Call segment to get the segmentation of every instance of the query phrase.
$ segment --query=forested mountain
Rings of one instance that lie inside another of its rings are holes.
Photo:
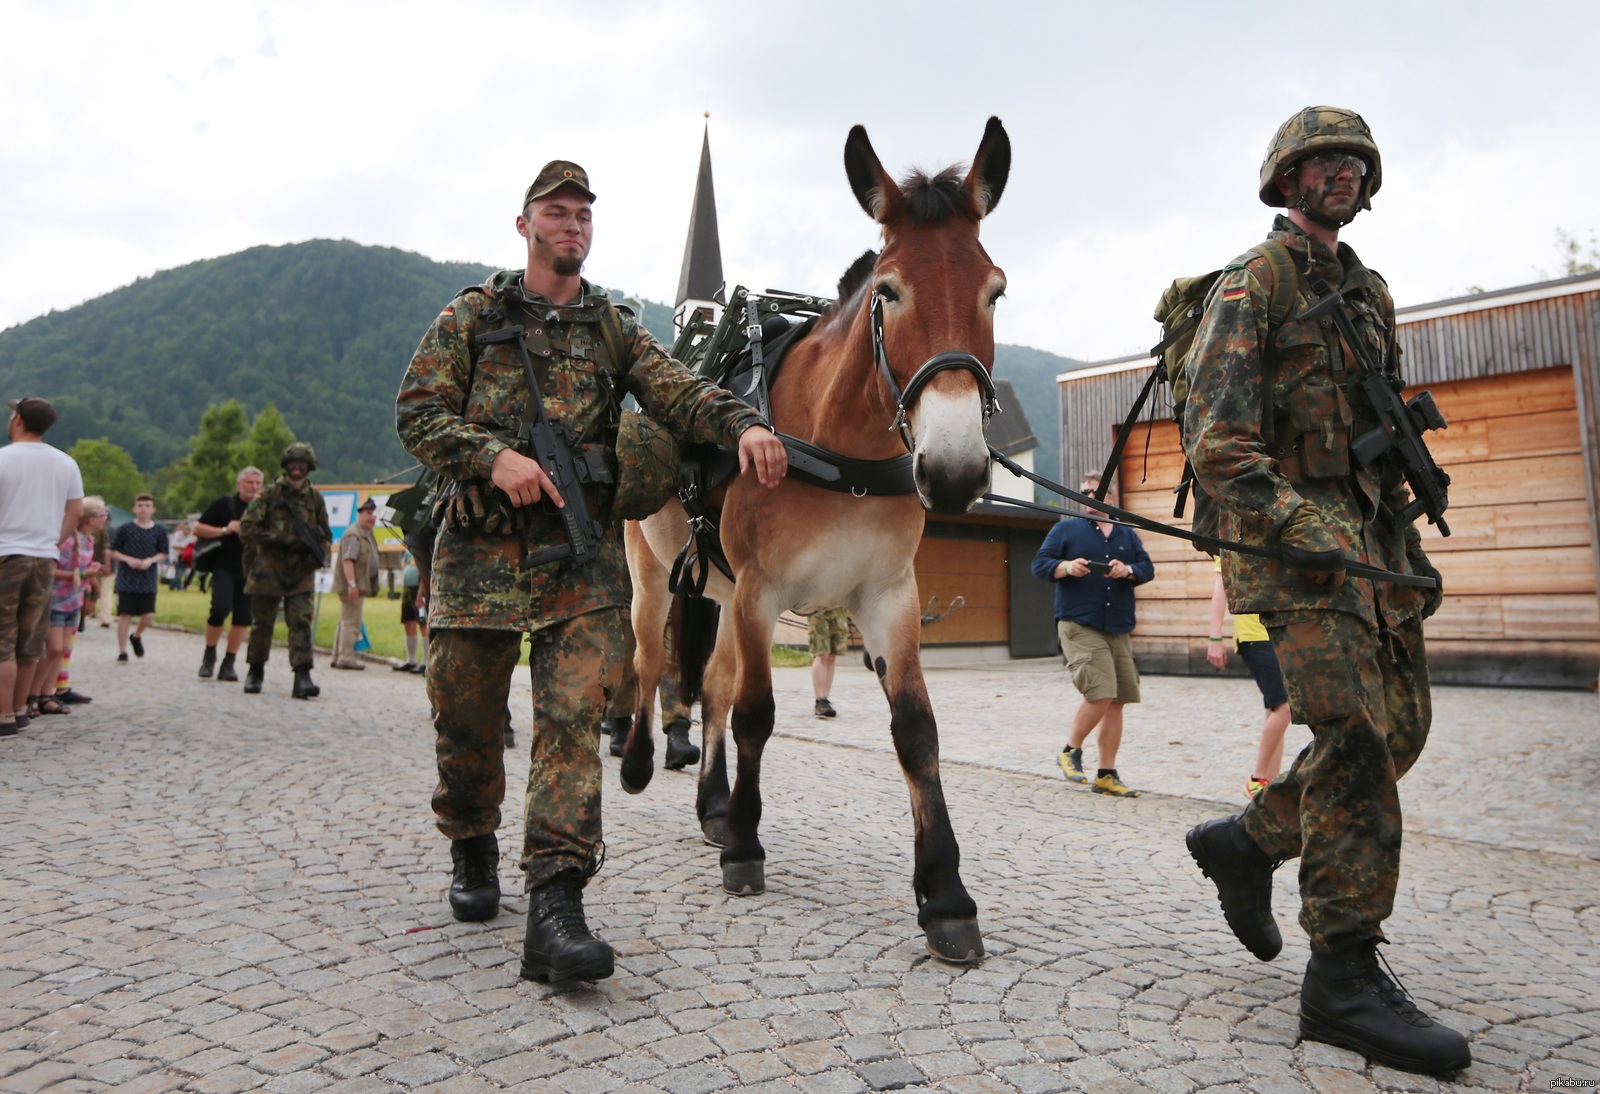
[[[48,397],[61,414],[49,440],[64,450],[81,438],[107,437],[128,451],[143,472],[151,473],[185,455],[206,407],[235,397],[252,416],[274,403],[297,437],[314,443],[321,463],[318,481],[371,480],[393,474],[412,464],[393,433],[393,400],[401,376],[423,330],[458,289],[482,280],[490,266],[437,262],[413,253],[340,241],[316,240],[298,244],[261,247],[164,271],[65,311],[56,312],[0,332],[0,393]],[[1048,474],[1057,464],[1059,445],[1054,376],[1079,363],[1026,347],[999,346],[996,373],[1013,382],[1040,443],[1036,464]],[[646,300],[644,325],[670,345],[672,315],[666,306]]]

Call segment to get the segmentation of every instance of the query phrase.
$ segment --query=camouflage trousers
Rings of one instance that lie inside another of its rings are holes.
[[[251,598],[252,622],[246,654],[246,663],[253,665],[265,665],[269,659],[272,643],[272,636],[281,599],[288,633],[289,657],[291,668],[313,668],[312,620],[313,616],[313,592],[306,592],[283,597],[256,595]]]
[[[603,768],[598,750],[599,725],[608,703],[621,686],[626,625],[619,609],[602,609],[551,625],[529,636],[533,716],[531,759],[525,800],[522,866],[533,889],[564,869],[597,867],[602,851],[601,797]],[[447,628],[430,631],[428,691],[435,715],[438,782],[432,801],[440,832],[453,840],[491,833],[498,829],[505,790],[503,727],[512,672],[521,656],[521,632],[470,628]]]
[[[683,699],[681,678],[676,668],[675,650],[670,623],[664,633],[665,662],[658,691],[661,713],[661,724],[663,728],[677,721],[688,723],[691,719],[690,707]],[[612,719],[628,718],[634,715],[637,705],[638,680],[634,670],[634,659],[637,644],[630,626],[627,633],[623,680],[606,713],[606,717]]]
[[[1326,953],[1368,938],[1383,938],[1381,924],[1392,912],[1400,865],[1402,821],[1397,782],[1412,766],[1424,747],[1431,721],[1431,694],[1421,621],[1413,618],[1393,630],[1371,628],[1357,617],[1337,611],[1263,613],[1283,675],[1295,722],[1309,724],[1314,738],[1289,768],[1252,801],[1242,816],[1246,832],[1274,861],[1300,857],[1301,923],[1315,951]]]

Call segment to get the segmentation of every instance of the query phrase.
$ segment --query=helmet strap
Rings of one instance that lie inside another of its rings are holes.
[[[1313,209],[1302,186],[1301,192],[1294,204],[1295,208],[1314,223],[1331,231],[1337,231],[1352,221],[1361,206],[1359,200],[1356,209],[1349,218],[1342,220],[1335,219]]]

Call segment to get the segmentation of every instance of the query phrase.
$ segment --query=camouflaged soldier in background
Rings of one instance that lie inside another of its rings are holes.
[[[280,600],[288,630],[290,663],[294,673],[293,698],[310,699],[321,693],[309,675],[313,664],[312,632],[314,579],[321,562],[313,553],[308,538],[316,540],[324,559],[332,538],[326,508],[319,492],[309,483],[308,474],[317,467],[314,449],[306,442],[294,442],[287,447],[279,462],[285,472],[261,490],[240,520],[240,538],[243,544],[247,594],[251,596],[253,619],[246,654],[248,668],[243,691],[253,694],[261,691]]]
[[[452,840],[451,908],[458,919],[488,919],[499,911],[497,828],[505,783],[502,730],[509,685],[524,633],[531,635],[534,725],[521,863],[531,895],[522,976],[539,979],[601,978],[613,970],[613,952],[587,931],[580,892],[603,858],[598,731],[608,698],[621,688],[627,638],[623,613],[632,599],[611,484],[584,485],[589,513],[606,527],[599,555],[580,567],[567,560],[530,566],[529,557],[567,541],[549,500],[522,506],[538,489],[508,498],[494,489],[505,467],[530,477],[540,470],[513,449],[532,397],[515,343],[477,344],[476,336],[514,324],[523,325],[548,418],[573,430],[581,450],[597,450],[615,481],[619,401],[628,393],[683,441],[714,442],[751,450],[764,484],[777,441],[767,429],[746,433],[764,421],[732,395],[697,378],[673,361],[629,313],[616,311],[602,292],[578,276],[592,230],[587,175],[572,162],[552,161],[529,188],[516,226],[527,243],[528,269],[502,271],[454,298],[424,335],[397,394],[397,428],[405,449],[456,486],[436,539],[431,576],[429,696],[434,707],[439,781],[432,801],[440,830]]]
[[[1375,952],[1393,905],[1400,863],[1401,815],[1396,781],[1415,763],[1429,732],[1431,701],[1421,622],[1438,606],[1439,591],[1347,579],[1334,553],[1393,571],[1434,575],[1415,527],[1392,517],[1410,501],[1398,460],[1385,458],[1363,468],[1352,456],[1351,443],[1378,423],[1358,385],[1360,365],[1340,340],[1331,318],[1309,323],[1297,318],[1314,299],[1306,269],[1345,294],[1355,329],[1388,374],[1401,375],[1393,303],[1385,282],[1336,237],[1381,185],[1381,159],[1362,118],[1339,108],[1313,107],[1297,113],[1278,131],[1261,169],[1261,199],[1291,210],[1275,220],[1271,237],[1289,249],[1300,272],[1296,306],[1269,346],[1265,342],[1273,270],[1267,257],[1249,253],[1225,269],[1211,291],[1186,365],[1190,381],[1184,424],[1185,449],[1200,483],[1219,503],[1222,537],[1283,550],[1334,569],[1303,569],[1231,552],[1222,554],[1229,611],[1261,614],[1280,661],[1295,721],[1310,725],[1314,741],[1237,816],[1200,825],[1187,836],[1190,851],[1217,887],[1230,928],[1259,959],[1272,959],[1283,945],[1270,908],[1271,872],[1280,862],[1300,856],[1301,921],[1313,952],[1301,996],[1302,1033],[1308,1037],[1350,1047],[1393,1066],[1439,1074],[1468,1065],[1466,1039],[1422,1015],[1378,967]]]

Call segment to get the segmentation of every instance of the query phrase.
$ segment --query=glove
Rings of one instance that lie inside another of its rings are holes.
[[[1330,591],[1339,587],[1345,578],[1343,549],[1319,509],[1311,502],[1302,502],[1293,512],[1280,531],[1280,538],[1283,561],[1313,584],[1328,587]]]
[[[1422,590],[1424,599],[1421,618],[1425,620],[1431,617],[1441,605],[1443,597],[1442,577],[1419,545],[1408,550],[1407,559],[1413,573],[1434,578],[1439,584],[1434,588]]]

